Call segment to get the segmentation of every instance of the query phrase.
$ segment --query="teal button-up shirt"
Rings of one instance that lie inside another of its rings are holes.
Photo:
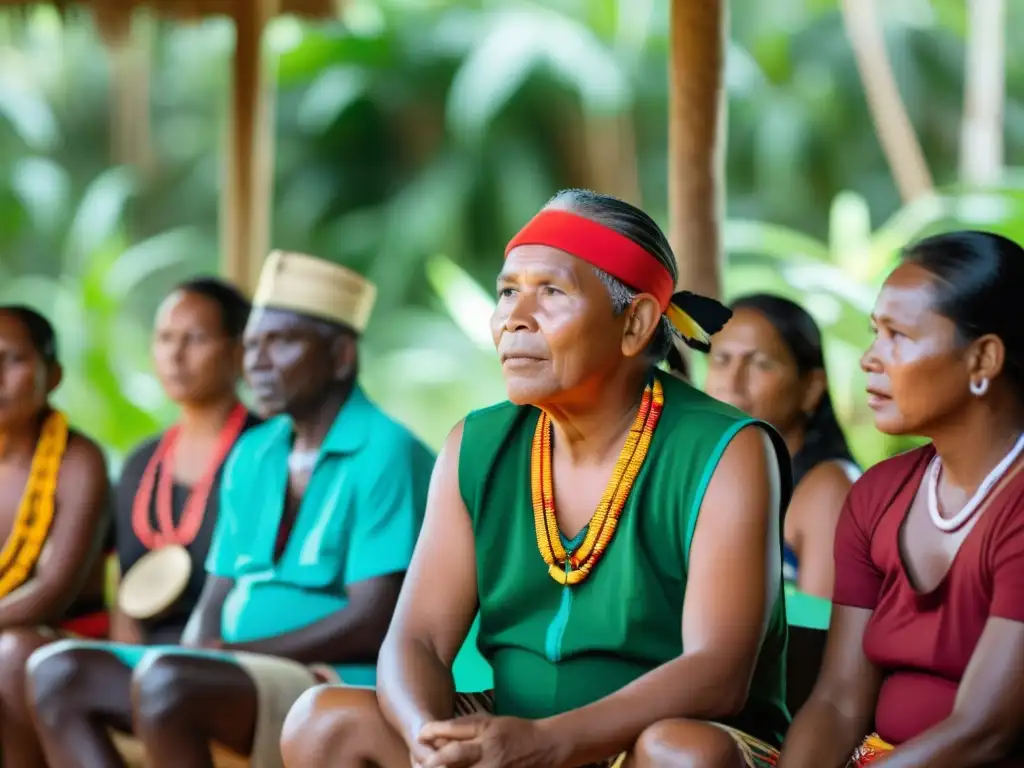
[[[274,562],[274,546],[284,510],[288,479],[287,460],[294,435],[290,419],[280,416],[250,430],[238,441],[224,468],[221,490],[220,511],[206,566],[208,572],[235,582],[222,610],[222,638],[227,642],[247,642],[298,630],[347,607],[346,587],[352,583],[407,570],[423,519],[428,487],[435,456],[405,428],[389,418],[357,387],[337,416],[322,446],[282,558]],[[335,667],[347,684],[374,685],[376,672],[372,665],[340,665]]]

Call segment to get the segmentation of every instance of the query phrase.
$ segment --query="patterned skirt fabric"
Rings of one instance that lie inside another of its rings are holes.
[[[863,768],[894,749],[894,747],[883,740],[876,734],[872,734],[863,741],[861,746],[857,748],[849,764],[848,768]]]
[[[747,768],[775,768],[779,755],[778,750],[743,732],[717,723],[711,723],[725,731],[734,739],[742,754]],[[493,693],[489,691],[480,693],[457,694],[455,705],[455,716],[465,716],[477,713],[492,713],[494,709]],[[628,754],[624,752],[601,762],[586,766],[580,766],[580,768],[623,768]]]

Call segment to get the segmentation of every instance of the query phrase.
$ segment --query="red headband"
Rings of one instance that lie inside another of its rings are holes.
[[[505,252],[506,258],[512,249],[521,245],[544,245],[564,251],[615,277],[634,290],[654,295],[664,313],[669,307],[675,287],[671,272],[652,255],[629,238],[588,218],[564,210],[541,210],[509,243]]]

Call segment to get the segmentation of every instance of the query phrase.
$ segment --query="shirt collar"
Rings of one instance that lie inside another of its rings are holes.
[[[376,408],[359,386],[355,385],[335,419],[320,447],[320,454],[347,454],[357,452],[366,442],[370,426],[370,418]]]

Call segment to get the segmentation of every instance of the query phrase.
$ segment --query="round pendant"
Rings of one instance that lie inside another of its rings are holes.
[[[179,545],[170,545],[149,552],[137,561],[122,577],[118,597],[119,608],[126,615],[137,620],[152,620],[170,609],[186,590],[192,573],[192,560],[186,548]]]

